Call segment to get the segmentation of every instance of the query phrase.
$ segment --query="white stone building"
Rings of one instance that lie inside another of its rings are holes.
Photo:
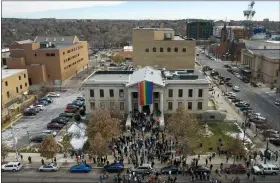
[[[208,91],[210,82],[205,77],[201,71],[193,70],[161,71],[148,66],[134,71],[129,71],[125,70],[119,71],[96,71],[89,76],[83,83],[83,87],[85,95],[87,112],[90,112],[99,109],[107,109],[117,107],[121,113],[128,114],[134,109],[138,109],[139,111],[146,110],[150,110],[151,112],[155,109],[159,109],[164,114],[171,114],[175,112],[179,105],[184,105],[186,109],[194,113],[203,113],[207,111],[208,103]],[[153,82],[153,102],[151,105],[143,106],[139,106],[138,87],[138,82],[146,81]]]

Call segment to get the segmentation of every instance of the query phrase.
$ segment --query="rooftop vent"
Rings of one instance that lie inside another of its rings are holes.
[[[64,38],[61,38],[61,41],[64,41]]]

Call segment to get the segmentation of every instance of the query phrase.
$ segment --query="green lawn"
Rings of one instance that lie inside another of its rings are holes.
[[[225,134],[227,132],[233,132],[237,133],[240,132],[238,128],[235,124],[229,123],[209,123],[208,126],[209,130],[213,132],[213,135],[209,137],[205,137],[195,138],[191,139],[190,144],[191,148],[193,149],[193,153],[198,154],[198,153],[202,154],[208,152],[210,152],[209,148],[211,147],[214,149],[211,151],[216,151],[217,148],[219,143],[219,139],[223,140],[222,141],[223,147],[226,148],[228,144],[229,145],[233,138]],[[200,142],[202,142],[203,147],[200,147]]]

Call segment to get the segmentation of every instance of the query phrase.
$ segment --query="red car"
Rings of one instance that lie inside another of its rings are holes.
[[[77,107],[71,105],[67,105],[66,109],[65,110],[66,113],[76,113],[77,111]]]
[[[59,130],[62,129],[64,125],[57,123],[48,123],[47,125],[47,129],[52,130],[57,129],[55,130]]]
[[[242,164],[234,164],[230,165],[231,166],[225,168],[225,172],[229,174],[243,174],[247,172],[247,168]]]

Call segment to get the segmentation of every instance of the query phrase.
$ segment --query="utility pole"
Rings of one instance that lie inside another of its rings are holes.
[[[266,138],[266,149],[264,153],[264,157],[265,155],[264,160],[264,164],[266,164],[267,154],[269,149],[268,145],[269,147],[269,138]]]
[[[17,140],[16,136],[14,132],[14,128],[12,124],[11,126],[12,132],[12,134],[14,138],[14,144],[15,148],[16,154],[15,158],[16,156],[16,161],[20,161],[18,159],[18,155],[17,144]]]
[[[244,124],[243,133],[244,131],[243,142],[243,146],[245,143],[246,130],[247,120],[248,116],[248,112],[245,113],[246,116]]]

